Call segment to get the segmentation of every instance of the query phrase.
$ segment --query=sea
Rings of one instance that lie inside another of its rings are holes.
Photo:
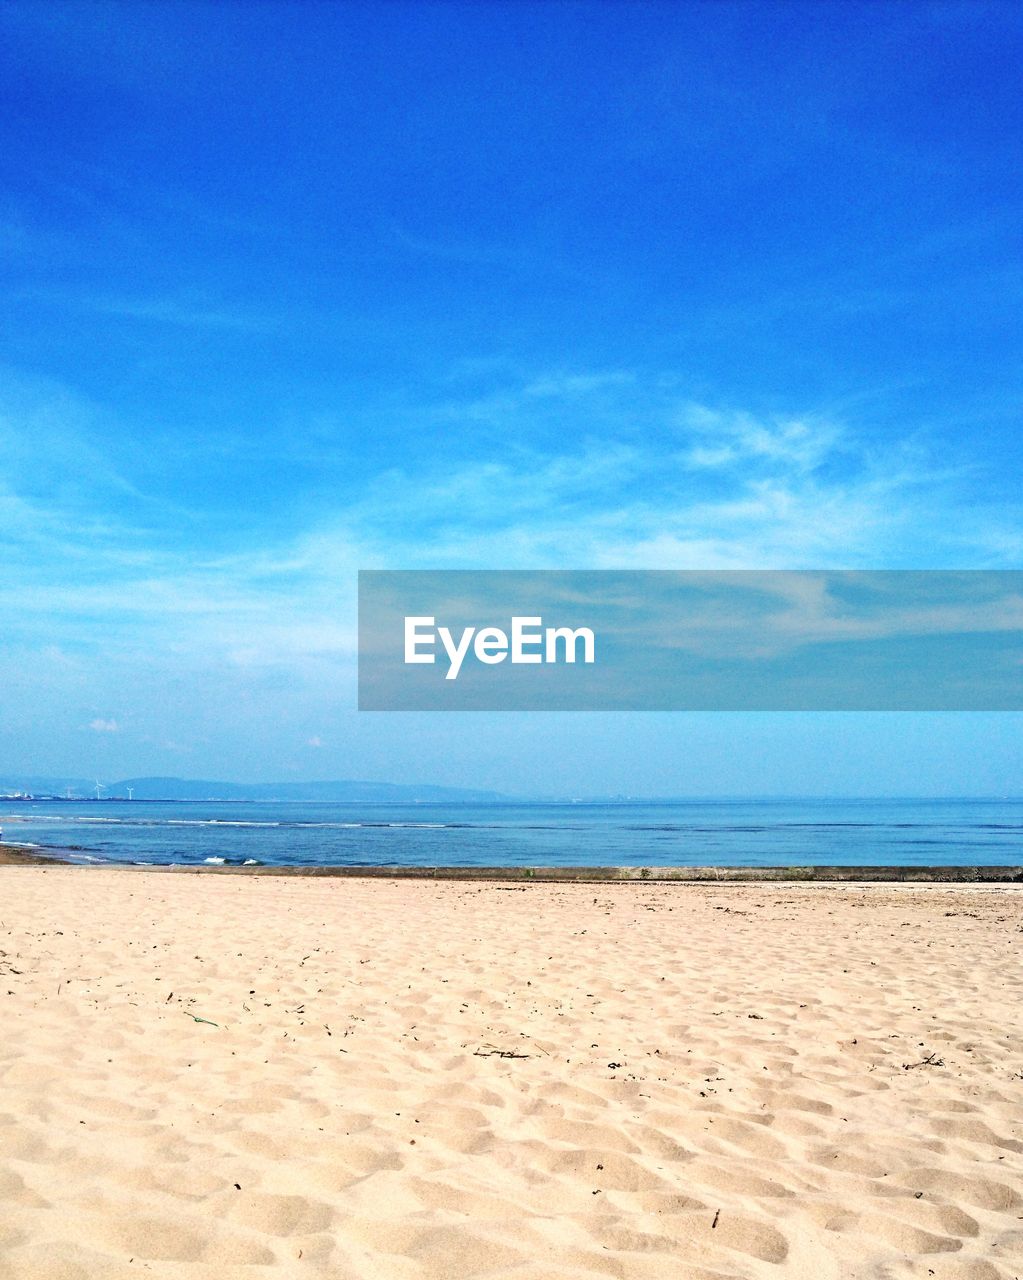
[[[723,866],[746,867],[836,865],[1023,865],[1023,798],[937,799],[718,798],[644,801],[477,803],[330,803],[222,801],[26,800],[0,798],[0,827],[5,841],[34,845],[75,862],[182,865],[489,867],[494,866]]]

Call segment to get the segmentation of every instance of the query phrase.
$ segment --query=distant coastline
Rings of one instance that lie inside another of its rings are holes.
[[[42,777],[7,775],[0,777],[0,801],[23,800],[74,801],[221,802],[239,801],[331,803],[356,802],[360,803],[505,802],[513,798],[497,791],[426,784],[407,784],[358,780],[338,780],[303,782],[246,783],[158,776],[127,778],[109,782],[56,776]]]

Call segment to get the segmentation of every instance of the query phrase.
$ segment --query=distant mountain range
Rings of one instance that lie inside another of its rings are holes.
[[[509,799],[507,795],[494,791],[439,786],[346,780],[301,782],[243,783],[163,777],[137,777],[104,783],[100,793],[102,799],[127,798],[130,791],[134,800],[224,800],[387,803],[499,801]],[[96,798],[96,780],[77,778],[0,775],[0,800],[18,793],[22,795],[82,798]]]

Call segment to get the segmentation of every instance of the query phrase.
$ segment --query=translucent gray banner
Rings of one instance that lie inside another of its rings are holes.
[[[361,710],[730,710],[1023,710],[1023,571],[927,571],[364,571],[359,574],[359,706]]]

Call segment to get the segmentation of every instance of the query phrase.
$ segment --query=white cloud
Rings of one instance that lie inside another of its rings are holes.
[[[111,719],[95,718],[90,723],[89,728],[98,733],[115,733],[120,731],[120,726],[116,720]]]
[[[1009,567],[1023,559],[1018,511],[978,509],[963,498],[954,475],[898,444],[885,451],[861,448],[851,428],[808,415],[778,421],[688,404],[663,409],[663,431],[583,437],[566,431],[561,447],[492,446],[492,455],[415,470],[390,467],[365,486],[361,497],[331,516],[306,516],[306,526],[255,544],[251,528],[233,554],[190,557],[156,532],[111,521],[108,482],[94,511],[83,510],[79,493],[69,514],[22,498],[14,483],[0,503],[0,539],[9,545],[0,591],[7,649],[37,656],[45,644],[87,670],[102,660],[115,669],[233,672],[248,680],[275,671],[281,680],[344,686],[351,680],[356,650],[355,579],[357,568],[762,568]],[[551,375],[524,381],[506,397],[517,415],[527,401],[621,387],[628,403],[644,390],[636,378],[617,372]],[[97,719],[95,732],[117,732],[117,722]]]
[[[689,435],[697,435],[697,441],[682,454],[686,464],[695,469],[718,469],[756,463],[774,464],[803,473],[814,470],[826,460],[849,448],[837,423],[817,419],[758,419],[745,412],[718,412],[696,403],[685,406],[679,417],[681,428]]]
[[[630,385],[635,381],[635,375],[626,371],[610,371],[594,373],[562,373],[543,376],[523,387],[522,396],[529,398],[568,398],[588,395],[605,389]]]

